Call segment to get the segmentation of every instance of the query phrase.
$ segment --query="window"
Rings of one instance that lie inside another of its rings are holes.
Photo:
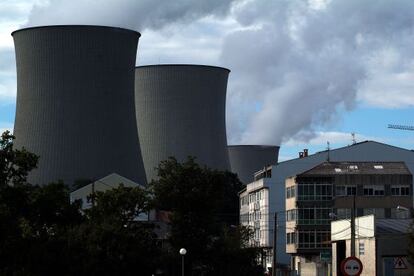
[[[342,171],[341,168],[335,168],[335,172],[340,173]]]
[[[359,242],[359,255],[365,255],[365,247],[364,242]]]
[[[379,169],[383,169],[383,165],[374,165],[374,169],[381,170]]]
[[[392,185],[391,188],[391,194],[394,196],[409,196],[410,194],[410,189],[409,185]]]
[[[291,186],[293,187],[287,187],[286,190],[286,198],[296,197],[295,196],[295,186]]]
[[[296,243],[296,235],[295,235],[296,233],[294,232],[292,233],[287,233],[286,236],[286,243],[288,244],[292,244]]]
[[[384,185],[364,185],[363,188],[364,196],[383,196],[384,194]]]
[[[385,218],[385,209],[383,208],[364,208],[363,211],[363,215],[371,215],[371,214],[375,215],[376,218]]]
[[[358,170],[358,166],[356,165],[349,165],[349,169],[352,170]]]
[[[330,236],[330,232],[328,231],[317,231],[313,230],[315,231],[300,231],[298,234],[298,248],[323,248],[330,247],[330,242],[329,244]]]
[[[337,185],[335,191],[336,192],[336,196],[343,196],[356,195],[356,186],[354,185]]]
[[[293,210],[287,210],[286,215],[286,220],[289,221],[295,221],[297,217],[296,214],[297,214],[297,210],[295,209]]]
[[[298,224],[305,225],[312,225],[329,224],[331,220],[330,216],[329,218],[329,213],[333,210],[329,208],[302,208],[297,210],[298,215],[297,220],[298,218]]]
[[[297,196],[298,200],[331,200],[332,198],[332,185],[330,184],[300,184],[296,187],[298,187]]]

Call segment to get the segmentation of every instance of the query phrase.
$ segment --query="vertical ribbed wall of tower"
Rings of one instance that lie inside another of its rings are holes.
[[[141,156],[135,118],[134,93],[134,76],[137,45],[140,34],[134,31],[118,28],[99,26],[78,26],[49,26],[29,28],[16,31],[12,34],[15,43],[17,70],[17,104],[14,133],[17,138],[15,144],[17,148],[23,146],[40,156],[38,168],[30,174],[29,181],[34,184],[45,184],[59,179],[70,185],[76,180],[81,179],[95,180],[111,173],[117,173],[141,184],[145,183],[146,179]]]
[[[258,171],[264,167],[268,165],[274,165],[278,163],[279,146],[255,145],[232,145],[228,146],[229,162],[230,160],[231,171],[238,174],[240,180],[245,184],[253,182],[254,178],[254,173]]]
[[[144,164],[148,181],[156,178],[156,169],[160,162],[171,156],[175,157],[179,161],[184,161],[189,156],[195,156],[197,162],[214,169],[230,170],[228,158],[225,118],[225,104],[228,75],[230,71],[224,68],[199,65],[153,65],[136,67],[135,92],[135,97],[138,131]]]

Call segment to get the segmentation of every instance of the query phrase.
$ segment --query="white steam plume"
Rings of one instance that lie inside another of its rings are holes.
[[[224,65],[232,68],[232,86],[230,90],[228,109],[228,124],[231,130],[229,137],[231,142],[249,144],[261,143],[268,144],[279,144],[293,137],[297,140],[310,141],[315,135],[314,129],[319,126],[331,123],[338,118],[338,110],[351,110],[361,99],[364,104],[389,107],[402,106],[414,106],[414,95],[412,91],[414,80],[414,2],[407,0],[388,1],[380,0],[282,1],[244,1],[235,6],[232,14],[245,29],[233,33],[225,38],[224,45],[221,57]]]

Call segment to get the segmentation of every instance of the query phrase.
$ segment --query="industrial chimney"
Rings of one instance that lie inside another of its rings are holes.
[[[281,148],[277,146],[259,145],[229,145],[228,148],[229,159],[232,173],[237,173],[240,180],[245,184],[250,183],[254,181],[254,173],[264,168],[264,166],[277,164],[278,160],[279,148]]]
[[[134,94],[134,74],[137,45],[140,34],[134,31],[114,27],[69,25],[67,26],[47,26],[22,29],[12,33],[15,43],[17,71],[17,106],[14,133],[16,137],[16,148],[24,147],[40,156],[38,169],[29,174],[29,182],[35,184],[46,184],[59,179],[70,185],[78,179],[96,180],[113,172],[144,185],[146,181],[140,150],[135,119]]]
[[[154,168],[158,166],[160,162],[171,156],[175,157],[179,161],[183,161],[189,156],[195,156],[197,162],[214,169],[229,170],[225,118],[225,104],[227,83],[229,70],[224,68],[200,65],[152,65],[148,66],[141,66],[136,68],[135,88],[135,98],[138,132],[148,182],[157,177]]]

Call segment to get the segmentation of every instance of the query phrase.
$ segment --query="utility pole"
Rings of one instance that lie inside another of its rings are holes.
[[[355,193],[353,196],[353,206],[351,210],[351,256],[354,257],[355,257],[355,211],[356,207],[355,200]]]
[[[277,232],[278,228],[277,221],[277,212],[275,212],[274,215],[274,223],[273,240],[273,252],[272,269],[272,276],[276,276],[277,256],[276,256],[277,254],[276,248],[277,242]]]
[[[92,193],[91,198],[92,206],[95,206],[95,182],[96,181],[92,182]]]

